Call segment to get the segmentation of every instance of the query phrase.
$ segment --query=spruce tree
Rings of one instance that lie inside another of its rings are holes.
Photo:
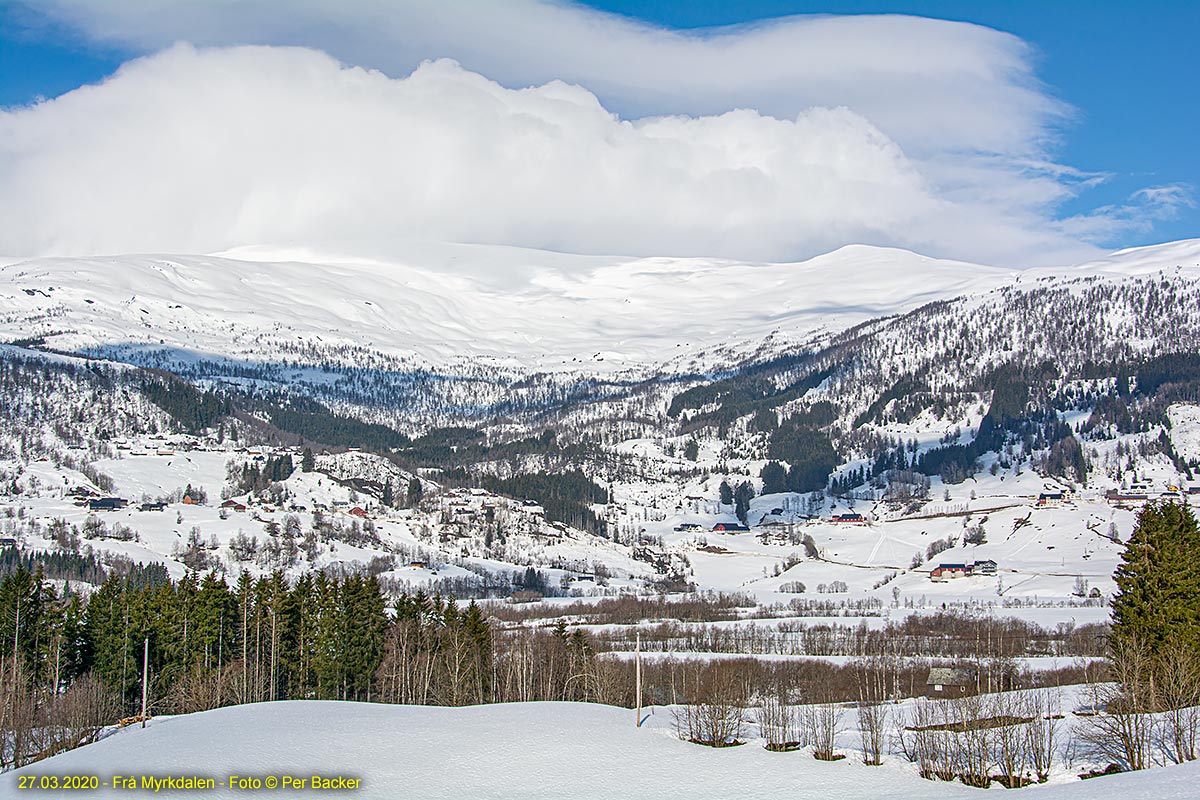
[[[760,472],[760,476],[763,482],[762,494],[770,494],[787,492],[787,471],[782,464],[776,461],[769,461]]]
[[[1200,534],[1195,517],[1186,506],[1174,503],[1145,506],[1121,557],[1121,563],[1114,576],[1118,589],[1112,603],[1113,640],[1119,643],[1137,643],[1147,648],[1151,656],[1161,655],[1167,647],[1200,647],[1200,564],[1195,557],[1200,550]]]
[[[423,495],[423,488],[419,479],[414,476],[409,480],[407,491],[407,505],[414,508],[420,501]]]

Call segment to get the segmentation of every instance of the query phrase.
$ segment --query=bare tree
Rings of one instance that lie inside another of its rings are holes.
[[[1151,713],[1154,707],[1152,672],[1152,660],[1146,647],[1135,639],[1113,640],[1109,664],[1112,682],[1103,684],[1089,684],[1088,691],[1093,710],[1080,731],[1079,739],[1089,752],[1128,770],[1141,770],[1151,765],[1150,752],[1154,723]]]
[[[1034,721],[1025,715],[1028,705],[1025,695],[1011,692],[992,695],[989,705],[992,721],[996,724],[992,737],[993,760],[1000,773],[1002,783],[1008,788],[1019,788],[1028,782],[1026,776],[1030,763],[1028,727]]]
[[[1177,763],[1197,759],[1197,737],[1200,726],[1200,658],[1193,649],[1185,646],[1167,647],[1159,658],[1155,685],[1155,701],[1158,708],[1165,710],[1163,747],[1166,757]]]
[[[967,785],[985,788],[990,784],[990,771],[993,764],[992,750],[994,729],[988,723],[987,699],[977,695],[958,698],[947,703],[947,718],[945,724],[948,730],[954,731],[954,740],[955,759],[960,777]]]
[[[1048,778],[1055,758],[1058,741],[1059,721],[1061,717],[1061,696],[1057,691],[1053,694],[1045,692],[1031,692],[1025,698],[1025,713],[1032,719],[1025,728],[1030,764],[1036,775],[1038,782],[1045,782]]]
[[[886,703],[889,691],[889,675],[895,671],[889,669],[890,661],[882,656],[873,656],[862,660],[859,665],[859,702],[857,708],[857,719],[864,764],[870,765],[881,765],[884,743],[884,733],[888,717],[888,707]]]

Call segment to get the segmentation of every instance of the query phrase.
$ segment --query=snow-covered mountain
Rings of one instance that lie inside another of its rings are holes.
[[[1096,263],[1026,272],[926,258],[901,250],[853,246],[797,264],[756,264],[697,259],[586,257],[489,246],[413,244],[410,257],[396,264],[330,259],[307,262],[252,248],[225,256],[151,255],[41,259],[0,266],[0,337],[12,341],[175,372],[191,379],[286,387],[358,415],[405,427],[415,420],[450,421],[611,395],[630,383],[658,375],[708,375],[799,350],[814,349],[854,325],[908,312],[933,301],[986,296],[1000,289],[1059,286],[1065,282],[1146,280],[1150,274],[1191,282],[1200,272],[1200,240],[1119,252]]]
[[[491,246],[423,245],[403,262],[279,260],[276,253],[245,249],[227,256],[136,255],[95,258],[46,258],[0,266],[0,335],[12,338],[46,337],[48,346],[72,352],[177,351],[179,357],[244,359],[251,362],[325,360],[355,365],[367,353],[392,364],[451,365],[470,359],[522,371],[583,370],[593,374],[704,366],[700,354],[725,347],[749,354],[768,336],[793,344],[932,302],[1016,284],[1079,277],[1118,278],[1167,270],[1200,274],[1200,240],[1117,252],[1105,260],[1082,265],[1025,272],[928,258],[900,250],[852,245],[801,263],[741,263],[701,259],[590,257]]]
[[[448,368],[471,360],[506,370],[646,374],[669,364],[676,370],[705,365],[701,353],[725,347],[748,353],[773,334],[793,343],[938,299],[1002,285],[1015,279],[1013,271],[926,258],[901,250],[853,246],[797,264],[736,263],[701,259],[630,259],[572,256],[509,248],[458,245],[426,246],[402,263],[277,260],[260,251],[241,251],[234,257],[161,255],[38,259],[0,267],[0,334],[14,339],[45,336],[47,345],[72,352],[127,353],[129,358],[145,358],[145,351],[173,351],[181,361],[191,357],[361,365],[365,357],[391,367]]]
[[[89,515],[67,493],[77,485],[145,501],[177,496],[189,485],[206,490],[209,502],[163,512],[125,509],[104,518],[141,534],[137,541],[99,534],[90,540],[99,553],[236,570],[367,565],[399,586],[422,585],[485,592],[521,585],[520,572],[534,568],[542,589],[583,594],[649,587],[750,591],[771,602],[842,586],[857,598],[930,601],[1070,597],[1080,579],[1104,593],[1134,512],[1104,496],[1110,489],[1145,495],[1185,490],[1194,477],[1200,338],[1200,239],[1120,252],[1092,263],[1026,272],[940,261],[897,250],[852,246],[800,264],[742,264],[699,259],[622,259],[461,245],[414,245],[404,263],[385,264],[248,250],[220,256],[134,256],[34,260],[0,267],[0,383],[6,398],[0,423],[0,470],[15,533],[25,546],[54,549],[62,535],[55,519],[82,529]],[[1000,575],[951,585],[929,583],[938,549],[943,560],[999,560]],[[239,471],[287,453],[297,461],[305,441],[320,451],[313,470],[248,482]],[[742,510],[752,531],[714,536],[712,527],[739,521],[718,487],[724,482],[758,493]],[[1068,492],[1063,508],[1042,509],[1039,494]],[[283,545],[276,535],[289,513],[302,517]],[[218,509],[225,497],[248,507],[245,512]],[[849,525],[832,520],[844,512],[864,515]],[[417,475],[429,494],[408,497]],[[357,503],[370,519],[348,515]]]

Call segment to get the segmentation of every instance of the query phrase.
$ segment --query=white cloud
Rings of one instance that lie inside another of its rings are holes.
[[[285,15],[272,0],[27,0],[25,4],[95,40],[154,54],[128,64],[107,81],[34,106],[0,113],[0,254],[218,250],[241,245],[297,245],[386,258],[399,238],[431,238],[593,252],[794,260],[852,242],[905,247],[932,255],[1016,265],[1062,262],[1094,255],[1094,245],[1182,206],[1191,195],[1154,190],[1124,206],[1057,221],[1060,204],[1104,178],[1055,163],[1052,144],[1072,110],[1050,96],[1033,76],[1030,48],[1014,36],[974,25],[898,16],[792,17],[749,26],[689,32],[665,30],[564,2],[541,0],[292,0]]]
[[[1102,240],[1111,235],[1113,231],[1129,231],[1144,234],[1150,233],[1158,221],[1176,219],[1183,210],[1196,208],[1195,194],[1191,186],[1186,184],[1171,184],[1143,188],[1132,193],[1124,203],[1102,206],[1064,220],[1057,227],[1066,234],[1082,240]]]
[[[507,244],[581,252],[715,256],[778,260],[804,257],[851,242],[894,245],[932,254],[1014,263],[1043,262],[1082,255],[1081,246],[1038,214],[1065,190],[1044,168],[1040,178],[995,156],[948,166],[952,154],[917,162],[860,114],[845,108],[809,108],[787,121],[742,109],[714,116],[622,119],[606,110],[588,90],[558,82],[521,90],[508,89],[446,60],[426,64],[404,79],[341,64],[323,53],[298,48],[254,47],[201,49],[183,45],[127,64],[107,81],[31,107],[0,112],[0,252],[23,254],[152,251],[210,252],[247,244],[300,245],[342,253],[387,256],[396,240],[418,238]],[[954,175],[955,186],[934,175],[938,168]]]
[[[409,74],[421,61],[446,57],[512,88],[560,80],[585,86],[609,109],[627,118],[669,114],[709,115],[743,107],[788,120],[809,107],[850,107],[916,157],[952,149],[1017,155],[1040,152],[1068,109],[1045,93],[1032,72],[1029,46],[1015,36],[981,26],[906,16],[792,16],[749,25],[694,31],[667,30],[572,3],[536,0],[289,0],[284,11],[277,0],[25,0],[26,4],[72,26],[89,38],[149,52],[183,40],[199,45],[269,44],[306,46],[325,51],[347,63],[376,68],[395,77]]]

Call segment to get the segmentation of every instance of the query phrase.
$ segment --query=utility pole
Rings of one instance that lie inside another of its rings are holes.
[[[271,668],[270,687],[271,699],[273,702],[276,698],[276,675],[277,667],[276,650],[277,646],[276,623],[276,612],[273,606],[269,610],[271,614],[271,635],[272,639],[271,648]]]
[[[636,727],[640,727],[642,723],[642,676],[641,661],[640,638],[640,631],[638,631],[636,637],[635,653],[636,695]]]
[[[217,689],[218,693],[217,702],[218,707],[222,706],[221,699],[221,689],[222,683],[221,679],[223,664],[222,656],[223,652],[223,609],[219,617],[218,657],[218,667],[217,676],[218,674]]]
[[[144,654],[142,684],[141,728],[145,728],[146,723],[148,688],[148,636],[144,641]]]

